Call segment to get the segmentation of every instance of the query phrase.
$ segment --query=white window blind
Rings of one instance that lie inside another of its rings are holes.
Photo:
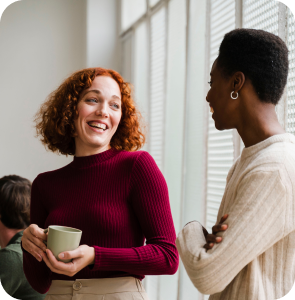
[[[168,25],[167,32],[167,69],[166,76],[166,95],[164,115],[165,127],[165,134],[164,138],[165,142],[164,155],[164,175],[168,185],[170,204],[175,228],[177,232],[180,230],[180,210],[181,202],[182,180],[183,141],[183,135],[185,91],[185,75],[186,53],[186,0],[169,0],[167,7]],[[178,272],[172,276],[160,276],[159,300],[177,300],[178,286]]]
[[[288,38],[289,60],[289,71],[287,87],[287,101],[288,105],[287,122],[287,131],[293,134],[295,134],[295,22],[294,17],[289,8],[288,10]]]
[[[278,35],[279,21],[278,23],[279,13],[279,6],[278,1],[272,0],[243,0],[243,27],[246,28],[261,29],[272,33]]]
[[[205,54],[206,38],[204,33],[206,32],[206,0],[189,0],[188,35],[187,69],[186,92],[185,127],[184,133],[185,137],[184,162],[183,177],[182,214],[181,227],[190,221],[197,220],[204,224],[204,186],[205,182],[204,173],[204,143],[205,139],[204,130],[204,122],[205,89],[204,81],[206,81],[205,74]],[[192,283],[183,265],[180,261],[179,272],[179,300],[202,300],[202,296]]]
[[[166,14],[164,6],[151,17],[151,35],[150,39],[151,47],[150,61],[151,59],[150,96],[150,146],[149,144],[150,153],[153,157],[161,170],[163,170],[163,155],[164,133],[164,123],[165,83],[165,74],[166,40]]]
[[[163,171],[164,127],[164,122],[165,84],[166,38],[166,10],[164,6],[161,9],[151,16],[150,25],[150,104],[150,110],[149,139],[149,151],[155,160],[160,169]],[[159,299],[159,276],[146,276],[145,287],[150,299]]]
[[[132,42],[133,38],[132,34],[127,34],[122,41],[122,49],[121,56],[122,54],[121,63],[122,61],[121,69],[121,73],[125,81],[130,82],[132,82],[132,49]]]
[[[148,43],[148,39],[147,22],[143,22],[135,29],[134,40],[134,94],[135,102],[144,119],[145,124],[148,125],[149,112],[148,93],[148,77],[149,69],[148,64],[149,60]],[[148,151],[148,139],[146,135],[146,143],[142,149]]]
[[[149,5],[152,7],[160,1],[161,0],[149,0]]]
[[[208,130],[208,148],[207,153],[208,157],[207,162],[207,179],[206,224],[207,229],[211,231],[212,226],[216,223],[217,215],[224,191],[226,183],[226,178],[229,170],[233,163],[234,152],[233,145],[233,131],[231,130],[218,131],[215,126],[210,112]],[[220,44],[225,34],[235,28],[235,0],[211,0],[210,5],[210,57],[209,65],[210,70],[214,61],[217,57]]]
[[[127,29],[143,15],[145,14],[146,10],[146,0],[121,0],[121,28],[123,31]]]

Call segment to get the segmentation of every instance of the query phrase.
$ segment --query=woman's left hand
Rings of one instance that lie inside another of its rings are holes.
[[[46,254],[42,252],[42,257],[47,266],[49,267],[52,272],[66,275],[71,277],[84,268],[89,265],[94,264],[95,256],[95,252],[94,248],[86,245],[80,245],[76,250],[70,251],[66,251],[59,254],[59,258],[64,260],[67,259],[72,259],[72,262],[66,263],[57,260],[53,254],[49,249],[46,249]]]

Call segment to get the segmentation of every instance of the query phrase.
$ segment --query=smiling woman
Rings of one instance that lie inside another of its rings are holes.
[[[89,68],[77,72],[73,74],[63,82],[59,88],[50,94],[47,101],[45,102],[36,116],[36,124],[37,133],[41,138],[42,143],[51,151],[67,155],[75,155],[75,136],[77,134],[75,125],[79,122],[76,118],[80,119],[79,110],[84,111],[84,107],[83,103],[87,104],[94,109],[98,108],[102,109],[104,114],[106,101],[108,101],[109,108],[107,109],[107,113],[111,112],[110,116],[120,114],[120,125],[112,129],[112,135],[108,132],[109,141],[112,148],[119,150],[135,151],[141,148],[145,141],[145,137],[142,129],[140,125],[141,117],[140,111],[136,110],[131,94],[130,87],[116,71],[99,68]],[[94,120],[100,119],[99,115],[95,115]],[[101,114],[97,109],[95,114]],[[110,94],[113,90],[114,94]]]
[[[117,72],[100,68],[78,71],[64,81],[60,87],[51,94],[38,113],[36,120],[37,133],[41,136],[42,143],[51,151],[74,156],[73,162],[58,170],[39,174],[32,184],[31,211],[31,225],[24,231],[22,242],[24,257],[24,271],[29,282],[37,292],[47,293],[46,300],[60,299],[69,300],[79,293],[83,300],[93,299],[93,294],[100,295],[102,300],[107,293],[107,299],[125,300],[148,299],[140,281],[147,275],[174,274],[178,267],[178,255],[175,243],[176,236],[172,218],[166,182],[163,176],[152,157],[146,151],[136,151],[144,144],[145,138],[141,128],[140,115],[132,99],[130,87]],[[50,225],[59,225],[82,229],[81,245],[75,250],[60,253],[59,258],[72,259],[72,263],[65,263],[56,260],[51,251],[45,248],[43,241],[48,238],[42,230]]]

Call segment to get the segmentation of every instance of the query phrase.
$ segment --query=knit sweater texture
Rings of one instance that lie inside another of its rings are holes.
[[[201,224],[197,222],[192,222],[185,226],[179,234],[176,242],[179,253],[190,279],[200,292],[211,295],[209,300],[269,300],[278,299],[286,295],[292,288],[295,278],[295,158],[295,137],[290,134],[280,134],[271,137],[255,145],[244,149],[241,155],[229,172],[227,179],[227,183],[218,214],[217,224],[225,213],[230,215],[225,222],[228,226],[227,231],[216,234],[224,239],[207,252],[203,247],[206,243]]]
[[[147,275],[174,274],[178,267],[178,254],[175,243],[176,236],[169,201],[167,185],[163,176],[152,157],[145,151],[130,152],[111,149],[101,153],[85,157],[75,157],[72,163],[60,169],[40,174],[34,181],[32,186],[31,207],[31,223],[45,229],[50,225],[61,225],[82,229],[81,243],[95,248],[95,263],[81,270],[73,277],[53,273],[44,262],[38,262],[31,254],[24,251],[23,267],[26,277],[34,289],[41,293],[47,293],[52,280],[67,280],[132,276],[141,280]]]

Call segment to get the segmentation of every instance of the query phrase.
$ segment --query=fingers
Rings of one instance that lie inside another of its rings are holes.
[[[29,240],[25,240],[27,241],[22,241],[22,245],[24,249],[30,253],[32,255],[40,262],[42,261],[43,253],[41,249],[34,244]]]
[[[204,236],[206,237],[208,235],[208,231],[206,230],[207,229],[202,226]]]
[[[208,234],[206,238],[206,242],[209,244],[210,243],[220,243],[222,241],[222,237],[218,237],[213,234]]]
[[[85,254],[85,249],[84,245],[80,245],[77,249],[70,251],[63,252],[58,255],[59,258],[65,260],[79,258],[84,256]]]
[[[228,225],[226,224],[220,224],[213,226],[212,229],[213,234],[215,234],[221,231],[225,231],[228,227]]]
[[[210,243],[208,244],[209,243],[206,244],[202,247],[208,250],[213,248],[214,244],[215,243]]]
[[[71,277],[75,275],[76,273],[76,266],[72,263],[64,263],[57,260],[53,254],[48,248],[46,251],[47,256],[44,260],[46,264],[51,270],[51,271],[59,274],[63,274]]]
[[[32,224],[29,226],[29,230],[32,235],[42,240],[47,240],[47,235],[42,228],[38,227],[36,224]]]
[[[220,224],[224,222],[228,217],[228,214],[225,214],[221,219],[219,223]]]
[[[22,244],[23,248],[35,257],[38,261],[42,261],[42,252],[45,252],[46,248],[46,247],[42,240],[34,235],[33,236],[32,232],[35,233],[40,229],[37,225],[33,224],[28,227],[28,228],[24,230],[22,240]],[[39,234],[40,236],[40,231]]]

